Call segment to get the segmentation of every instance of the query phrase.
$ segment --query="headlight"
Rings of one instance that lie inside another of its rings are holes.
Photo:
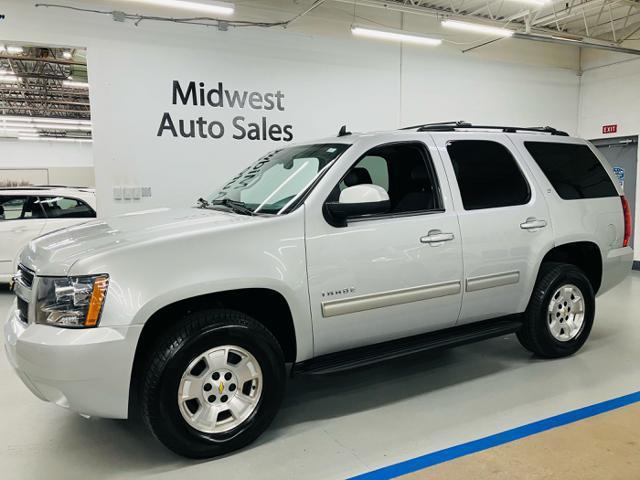
[[[87,327],[94,327],[98,325],[106,296],[110,276],[103,274],[90,276],[62,277],[39,277],[37,297],[36,318],[36,323],[66,327],[78,328]]]

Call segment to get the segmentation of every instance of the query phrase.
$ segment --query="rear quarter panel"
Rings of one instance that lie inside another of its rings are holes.
[[[543,193],[549,209],[555,240],[555,246],[576,242],[586,241],[595,243],[599,248],[602,256],[601,261],[605,260],[612,251],[621,249],[624,233],[624,222],[620,197],[622,191],[610,165],[600,154],[595,147],[585,140],[567,137],[551,136],[531,138],[524,135],[518,135],[511,138],[522,157],[527,163]],[[568,200],[562,199],[558,194],[546,176],[524,146],[524,141],[542,141],[552,143],[567,143],[587,145],[601,162],[618,192],[618,196],[599,198]],[[547,252],[541,252],[540,262]]]

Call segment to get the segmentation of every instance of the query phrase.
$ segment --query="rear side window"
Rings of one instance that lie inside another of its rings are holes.
[[[80,200],[72,198],[57,196],[59,197],[39,197],[38,202],[44,210],[48,218],[92,218],[96,217],[95,211],[85,203]]]
[[[617,196],[618,194],[608,174],[594,153],[586,145],[544,142],[525,142],[525,146],[535,161],[544,173],[560,197],[568,200],[572,199],[595,198]]]
[[[530,198],[530,189],[515,159],[506,147],[497,142],[481,140],[461,140],[448,142],[447,150],[452,162],[465,210],[472,210],[510,206],[526,204]]]

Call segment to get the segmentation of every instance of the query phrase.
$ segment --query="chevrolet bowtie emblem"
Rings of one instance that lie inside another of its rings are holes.
[[[220,394],[222,394],[224,390],[224,385],[222,381],[221,381],[219,385],[219,388],[218,389]]]

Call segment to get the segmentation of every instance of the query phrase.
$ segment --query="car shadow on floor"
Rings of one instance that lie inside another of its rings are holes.
[[[381,407],[411,397],[428,395],[430,392],[490,375],[508,368],[521,368],[532,359],[522,351],[513,335],[448,351],[418,354],[348,371],[326,375],[300,375],[289,380],[282,409],[270,429],[256,442],[246,449],[260,447],[286,433],[287,428],[300,424],[334,418]],[[65,416],[56,432],[56,441],[66,446],[59,451],[63,465],[78,465],[79,471],[90,469],[96,473],[96,478],[112,474],[115,468],[122,472],[152,474],[158,474],[212,460],[195,461],[182,458],[170,452],[151,436],[139,420],[127,421],[100,419],[84,419],[76,415],[70,414]],[[47,476],[46,465],[33,465],[34,469],[43,470],[37,474]],[[388,395],[389,391],[402,392],[402,395]],[[117,459],[117,467],[113,466],[113,459]]]

